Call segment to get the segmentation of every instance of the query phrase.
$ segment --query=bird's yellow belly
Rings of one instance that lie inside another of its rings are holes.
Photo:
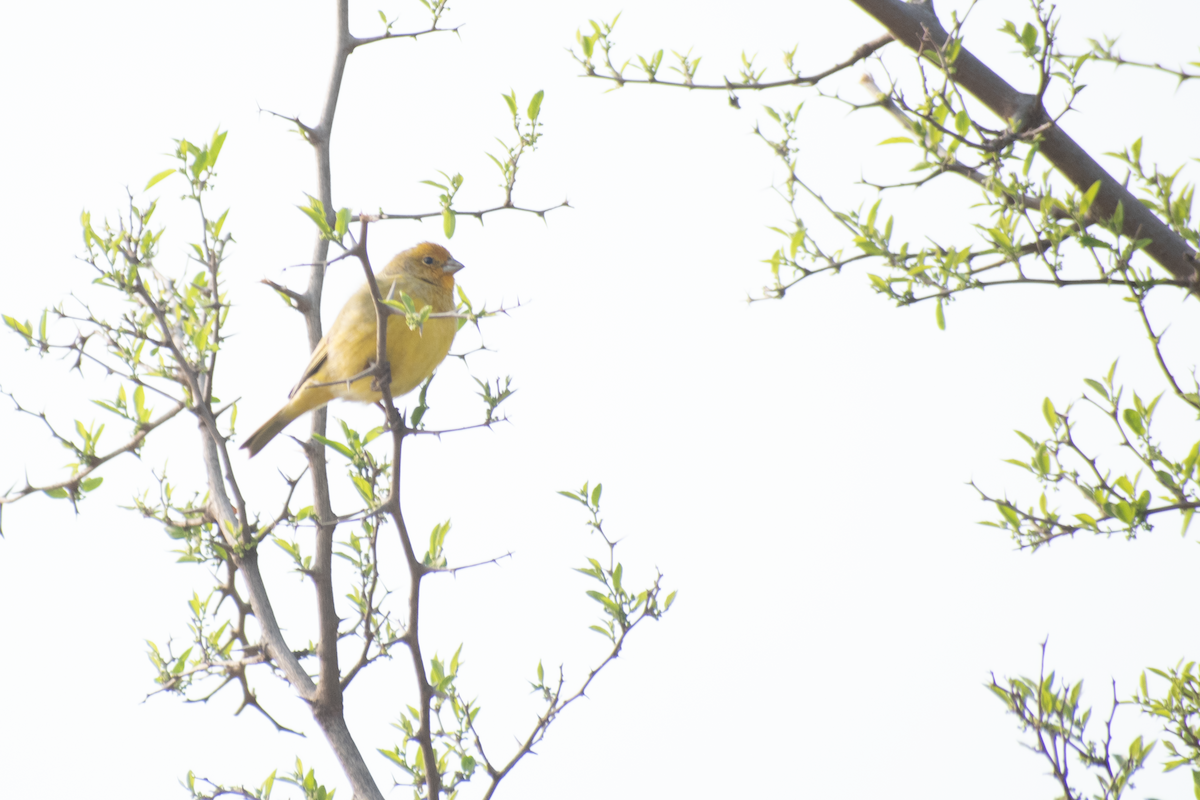
[[[426,380],[450,349],[456,330],[456,319],[433,319],[426,322],[421,333],[409,329],[403,318],[394,316],[388,322],[387,353],[392,378],[390,387],[393,397],[399,397],[410,392]],[[338,351],[329,353],[329,359],[322,372],[332,375],[348,377],[359,373],[368,368],[377,358],[376,326],[372,325]],[[382,394],[371,389],[372,378],[367,377],[348,383],[341,383],[330,387],[336,397],[361,402],[374,402],[382,399]]]

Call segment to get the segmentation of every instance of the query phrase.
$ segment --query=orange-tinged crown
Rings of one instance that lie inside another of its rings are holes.
[[[387,273],[405,272],[418,276],[431,277],[442,274],[442,267],[453,258],[445,248],[437,244],[429,242],[424,242],[399,253],[388,263],[382,272]]]
[[[454,273],[462,269],[462,265],[458,263],[444,247],[430,242],[423,242],[396,255],[383,270],[383,274],[394,274],[403,272],[430,283],[439,284],[447,290],[452,290],[454,286]]]
[[[408,250],[401,254],[410,258],[415,262],[422,262],[424,258],[428,256],[433,258],[436,266],[440,267],[446,263],[451,257],[450,253],[443,247],[437,244],[429,242],[423,242]]]

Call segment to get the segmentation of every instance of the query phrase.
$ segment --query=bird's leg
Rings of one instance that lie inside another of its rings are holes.
[[[385,361],[382,364],[375,367],[375,377],[372,382],[371,389],[382,393],[383,387],[391,384],[391,371],[389,362]]]

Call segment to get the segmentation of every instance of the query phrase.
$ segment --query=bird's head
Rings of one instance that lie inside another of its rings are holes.
[[[444,247],[430,242],[424,242],[396,255],[383,271],[384,275],[403,272],[420,280],[451,290],[454,285],[454,274],[465,267],[454,259]]]

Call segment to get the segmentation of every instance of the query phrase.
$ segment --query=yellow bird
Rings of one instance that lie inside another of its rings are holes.
[[[248,438],[242,446],[254,456],[299,415],[324,406],[336,398],[364,402],[380,401],[382,394],[370,388],[372,377],[363,377],[349,384],[345,380],[364,371],[375,361],[377,353],[377,333],[376,316],[368,285],[364,283],[346,302],[327,333],[318,344],[298,384],[291,390],[288,403]],[[453,312],[454,274],[464,268],[445,248],[427,241],[397,255],[376,277],[382,297],[398,297],[401,290],[410,296],[418,310],[430,305],[433,312]],[[391,392],[394,398],[407,394],[427,379],[447,355],[459,324],[455,318],[428,319],[419,331],[410,329],[402,318],[393,315],[387,325],[387,354],[391,372]]]

